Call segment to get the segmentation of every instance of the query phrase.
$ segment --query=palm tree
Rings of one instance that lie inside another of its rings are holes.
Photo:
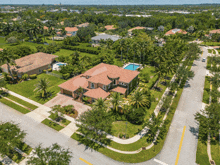
[[[50,113],[50,114],[54,114],[55,116],[55,120],[56,120],[60,121],[58,120],[62,119],[63,116],[65,116],[61,113],[62,109],[61,105],[54,105],[51,110]]]
[[[63,26],[61,32],[62,36],[66,35],[67,32]]]
[[[118,107],[122,105],[122,95],[121,97],[120,93],[114,92],[112,95],[112,96],[109,101],[112,105],[113,106],[113,110],[118,111]]]
[[[129,98],[130,105],[132,105],[137,108],[143,107],[145,106],[149,106],[150,102],[147,98],[142,91],[137,90],[137,91],[132,94]]]
[[[6,49],[4,49],[3,52],[0,53],[0,63],[4,64],[5,62],[7,65],[8,72],[12,78],[13,81],[14,79],[14,78],[10,68],[10,65],[16,65],[14,60],[14,56],[11,51],[10,51]]]
[[[36,89],[35,87],[34,91],[41,92],[42,90],[42,97],[45,97],[45,94],[47,97],[47,90],[49,86],[49,82],[50,83],[46,78],[41,78],[43,79],[38,80],[37,84],[35,84]]]
[[[93,103],[93,107],[96,108],[101,109],[102,108],[106,108],[107,106],[105,102],[105,100],[100,97],[101,98],[99,98]]]

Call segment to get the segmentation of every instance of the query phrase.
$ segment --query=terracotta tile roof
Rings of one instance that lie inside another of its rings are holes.
[[[45,26],[44,27],[43,26],[44,30],[48,30],[49,28]]]
[[[105,86],[105,84],[109,84],[106,78],[110,77],[111,78],[115,78],[119,77],[119,81],[127,83],[129,83],[140,73],[137,71],[133,71],[124,69],[114,65],[105,64],[103,63],[99,63],[101,64],[97,65],[84,73],[84,75],[86,75],[92,77],[87,80],[90,81],[96,81],[94,82],[101,81],[98,83],[103,83]]]
[[[114,92],[116,92],[124,94],[126,93],[127,89],[122,87],[117,86],[117,87],[111,90]]]
[[[165,35],[172,35],[178,33],[187,34],[187,32],[181,29],[180,29],[174,28],[176,29],[172,29],[165,33]]]
[[[213,49],[219,49],[220,47],[220,46],[212,46]]]
[[[84,93],[84,96],[90,97],[96,99],[100,98],[104,99],[110,95],[110,93],[103,90],[104,89],[98,88],[96,89],[91,89]]]
[[[209,31],[209,33],[213,34],[214,33],[220,33],[220,29],[217,29]]]
[[[79,27],[85,27],[89,26],[89,23],[87,22],[85,23],[83,23],[75,26]]]
[[[107,30],[113,30],[117,28],[114,28],[114,25],[106,25],[105,28]]]
[[[87,89],[88,85],[88,80],[80,75],[77,76],[59,85],[59,87],[70,91],[74,91],[78,89],[80,87],[85,88],[83,89]]]
[[[1,49],[0,47],[0,51],[3,51],[2,47]]]
[[[16,66],[11,66],[11,68],[20,73],[25,73],[27,72],[38,68],[44,66],[51,64],[55,59],[55,58],[59,56],[57,56],[45,53],[40,52],[33,54],[15,60]],[[1,66],[1,67],[6,69],[7,67],[7,65],[5,64]]]
[[[72,34],[68,33],[67,32],[66,36],[72,36]]]
[[[57,32],[58,35],[62,34],[60,33],[62,32]]]
[[[76,27],[65,27],[65,29],[67,32],[71,32],[78,31],[78,28]]]
[[[131,29],[127,30],[130,32],[134,30],[137,30],[146,29],[146,27],[142,27],[139,26],[135,27]]]

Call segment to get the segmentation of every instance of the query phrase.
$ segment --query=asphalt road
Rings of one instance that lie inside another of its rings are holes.
[[[191,68],[195,73],[195,77],[189,81],[190,87],[186,87],[183,92],[173,119],[163,148],[159,154],[155,158],[163,162],[168,165],[174,165],[176,160],[177,155],[183,130],[184,126],[186,126],[185,136],[184,136],[181,150],[178,165],[191,165],[195,164],[196,156],[197,142],[198,126],[194,119],[194,114],[200,110],[202,106],[202,99],[205,76],[206,71],[205,68],[206,64],[200,60],[194,62],[195,65]],[[0,104],[0,121],[12,121],[15,123],[19,123],[20,128],[26,132],[25,142],[32,147],[37,147],[40,143],[44,147],[48,147],[54,143],[58,143],[60,145],[65,148],[69,148],[73,155],[73,157],[71,161],[71,165],[85,165],[87,164],[78,158],[82,158],[94,165],[105,165],[128,164],[115,161],[98,152],[85,147],[84,145],[79,145],[78,142],[40,123],[25,115],[24,115],[1,103]],[[138,164],[140,165],[161,165],[161,163],[157,163],[152,158],[151,160]],[[203,57],[206,57],[207,53],[207,50],[205,50]]]

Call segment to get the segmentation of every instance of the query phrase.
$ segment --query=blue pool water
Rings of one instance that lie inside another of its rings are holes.
[[[58,66],[62,66],[67,64],[57,63]]]
[[[131,70],[133,71],[137,69],[140,65],[133,64],[129,64],[129,65],[124,68],[124,69]]]

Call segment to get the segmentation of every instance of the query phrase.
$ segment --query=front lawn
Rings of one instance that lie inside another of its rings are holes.
[[[66,126],[72,122],[66,119],[63,119],[62,117],[61,122],[62,124]],[[52,114],[48,117],[51,118],[53,121],[54,119],[54,114]]]
[[[219,137],[218,134],[216,140],[212,139],[211,142],[211,151],[212,159],[215,161],[216,165],[219,165],[220,163],[220,146],[219,141]]]
[[[61,89],[57,86],[60,84],[64,82],[65,82],[65,80],[58,78],[54,76],[43,73],[39,75],[38,74],[37,79],[34,79],[26,81],[16,84],[8,84],[7,87],[10,90],[23,96],[33,100],[39,103],[43,104],[50,100],[51,99],[56,96],[56,95],[60,90]],[[40,93],[37,94],[35,91],[34,93],[35,85],[40,78],[47,78],[50,83],[50,87],[48,89],[48,93],[49,91],[52,95],[50,97],[46,98],[41,98]]]
[[[61,126],[58,124],[48,119],[46,119],[41,122],[42,123],[58,131],[59,131],[65,127]]]
[[[24,114],[31,112],[29,110],[14,103],[10,101],[5,99],[6,98],[0,98],[0,102],[1,102],[6,105]]]

